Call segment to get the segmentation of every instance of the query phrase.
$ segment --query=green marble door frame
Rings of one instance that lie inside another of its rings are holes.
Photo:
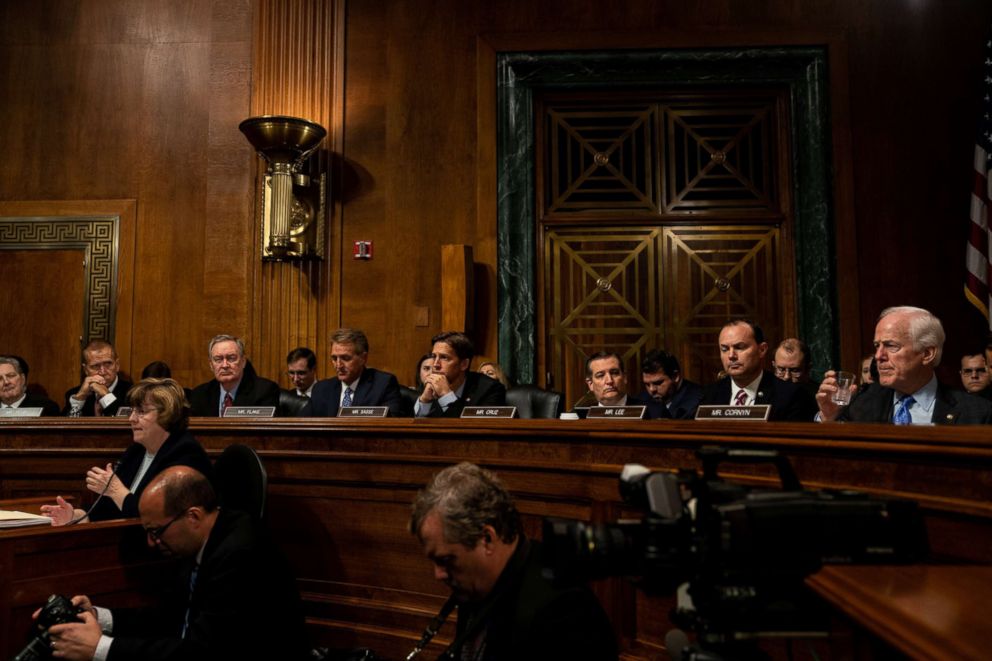
[[[827,56],[825,47],[776,47],[736,49],[698,49],[586,52],[506,52],[497,54],[498,231],[497,251],[499,362],[517,383],[535,383],[536,338],[534,128],[533,101],[534,91],[653,87],[663,85],[784,85],[789,91],[794,221],[798,329],[819,364],[838,364],[838,304],[835,295],[835,255],[832,198]]]

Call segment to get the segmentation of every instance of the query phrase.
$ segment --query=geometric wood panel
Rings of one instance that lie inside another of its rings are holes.
[[[728,318],[747,317],[759,324],[772,347],[780,339],[783,320],[792,311],[785,309],[795,304],[781,295],[780,230],[775,226],[734,226],[672,227],[664,229],[662,257],[662,298],[664,302],[665,336],[668,348],[677,353],[685,373],[695,380],[711,383],[722,368],[717,347],[717,338],[722,325]]]
[[[557,227],[545,232],[544,253],[545,306],[543,325],[547,333],[547,370],[551,373],[555,387],[565,392],[568,404],[574,403],[586,390],[584,383],[584,362],[587,356],[602,350],[615,351],[625,358],[626,371],[635,373],[645,348],[652,348],[660,340],[659,257],[661,230],[649,227],[573,228]]]

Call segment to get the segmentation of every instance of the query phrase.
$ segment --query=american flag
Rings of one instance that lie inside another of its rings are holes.
[[[967,274],[965,284],[965,296],[992,323],[989,312],[992,305],[989,288],[992,283],[992,269],[989,258],[989,249],[992,239],[989,226],[992,194],[992,32],[986,41],[983,71],[981,119],[974,154],[974,180],[970,211],[970,227],[966,258]]]

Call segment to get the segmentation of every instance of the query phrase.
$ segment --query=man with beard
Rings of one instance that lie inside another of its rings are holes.
[[[674,419],[691,419],[702,398],[702,386],[683,378],[679,362],[675,356],[663,350],[653,350],[644,355],[641,366],[641,376],[644,389],[634,402],[645,403],[652,401],[665,407]]]

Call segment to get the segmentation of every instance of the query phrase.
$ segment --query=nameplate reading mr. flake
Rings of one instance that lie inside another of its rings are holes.
[[[587,414],[587,419],[643,419],[646,410],[646,406],[641,405],[639,406],[600,406],[590,407]]]
[[[480,406],[466,406],[461,413],[461,418],[514,418],[516,414],[516,407],[510,406],[492,406],[488,407]]]
[[[132,409],[129,405],[120,407],[114,417],[122,417],[126,418],[130,416]]]
[[[339,408],[337,417],[383,418],[388,416],[388,407],[384,406],[347,406]]]
[[[267,418],[274,417],[276,407],[272,406],[253,407],[249,406],[229,406],[224,412],[224,417],[259,418]]]
[[[706,405],[700,405],[697,409],[695,420],[734,420],[767,421],[770,413],[771,405],[764,404],[762,405],[736,406]]]
[[[0,408],[0,416],[5,417],[40,417],[43,412],[43,407],[22,407],[20,408]]]

